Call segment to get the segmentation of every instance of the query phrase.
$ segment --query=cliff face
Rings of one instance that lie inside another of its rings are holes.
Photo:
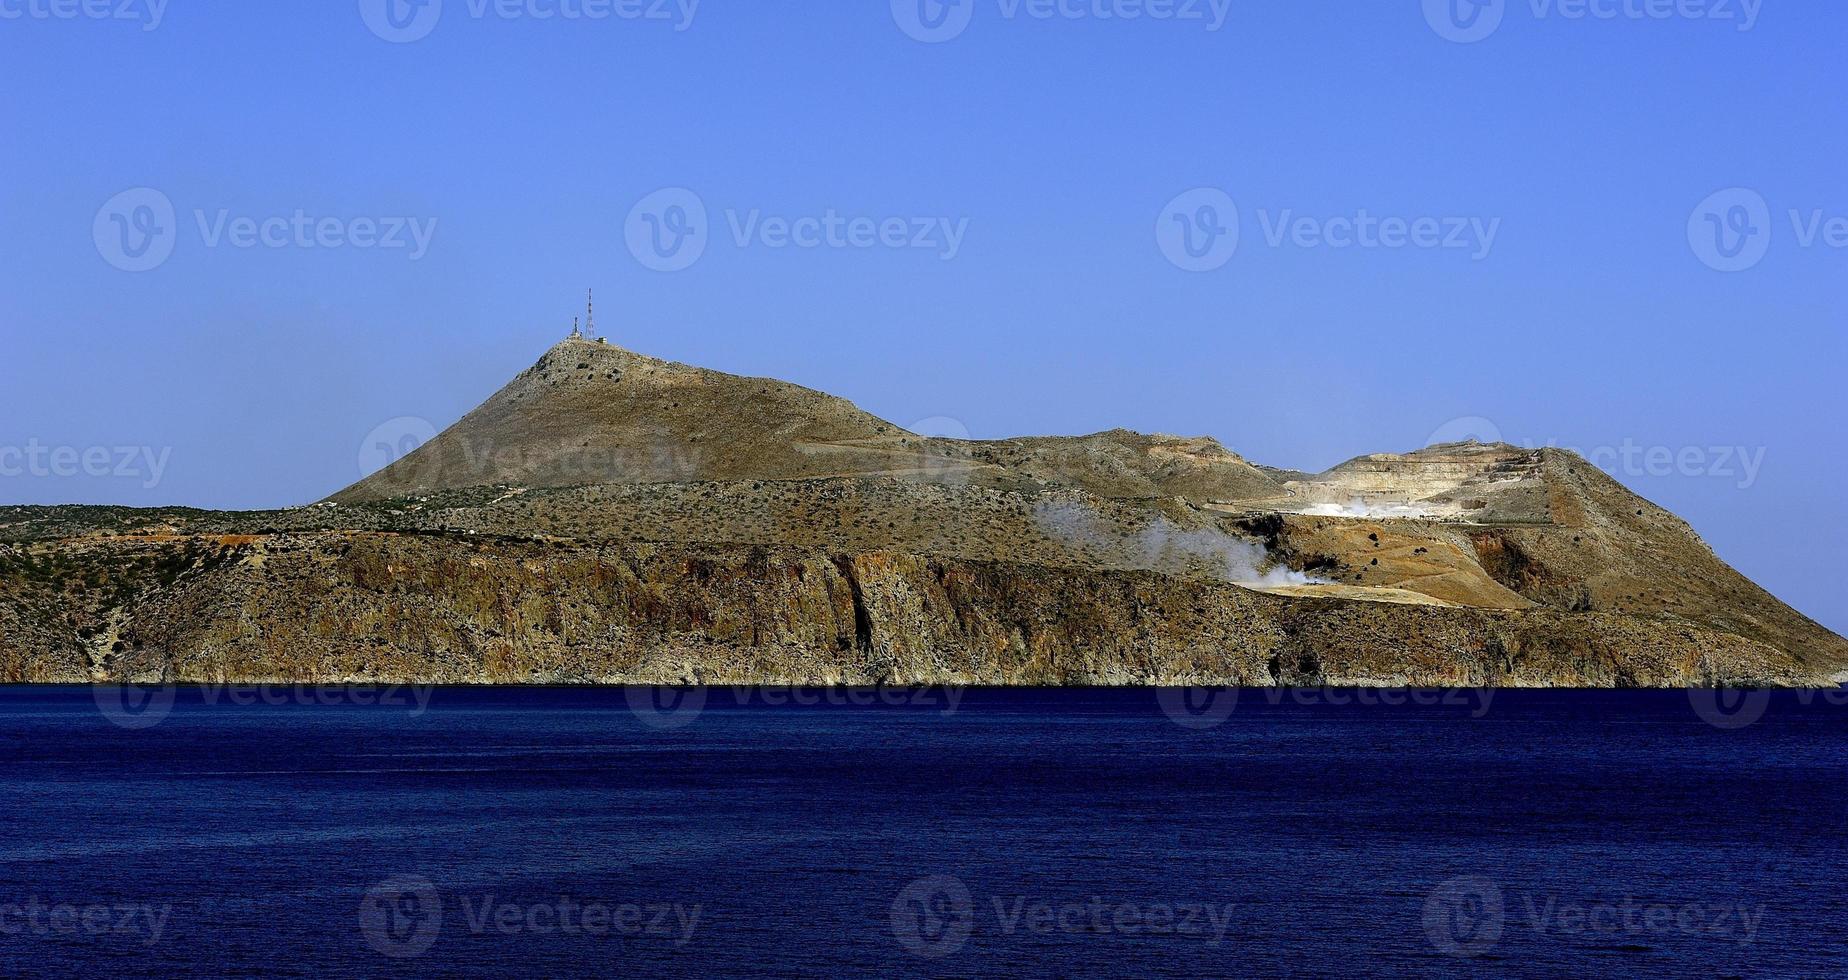
[[[659,361],[603,344],[564,343],[455,426],[393,466],[313,507],[257,514],[108,508],[0,508],[0,681],[240,681],[1139,684],[1677,685],[1722,683],[1827,684],[1848,674],[1848,642],[1779,602],[1719,560],[1686,524],[1567,452],[1467,443],[1362,458],[1317,475],[1255,467],[1214,441],[1124,432],[983,442],[918,437],[818,391]]]
[[[324,532],[224,540],[209,549],[192,540],[106,539],[87,544],[72,565],[167,569],[118,606],[119,582],[95,586],[81,576],[56,587],[66,609],[83,611],[64,642],[45,650],[42,636],[9,630],[0,651],[0,681],[264,681],[773,683],[1623,685],[1681,685],[1721,681],[1781,684],[1816,682],[1798,662],[1768,645],[1698,627],[1593,613],[1430,607],[1271,596],[1235,586],[1140,572],[1081,571],[886,552],[835,554],[796,548],[618,544],[582,547],[402,534]],[[20,607],[16,590],[2,608]]]

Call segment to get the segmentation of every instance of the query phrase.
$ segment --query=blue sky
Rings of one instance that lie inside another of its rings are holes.
[[[601,332],[636,350],[736,372],[778,376],[842,395],[897,423],[947,418],[977,437],[1132,428],[1214,436],[1256,461],[1316,470],[1363,452],[1417,448],[1439,431],[1598,450],[1615,476],[1690,519],[1727,560],[1835,629],[1848,630],[1848,594],[1822,556],[1848,552],[1840,508],[1848,193],[1843,178],[1846,8],[1720,0],[1575,0],[1334,2],[907,0],[850,3],[543,0],[225,4],[0,0],[0,58],[12,83],[0,144],[1,294],[0,499],[264,507],[313,501],[360,476],[362,446],[393,419],[451,423],[562,336],[594,285]],[[128,464],[49,466],[55,449],[148,448]],[[697,255],[655,251],[691,227]]]

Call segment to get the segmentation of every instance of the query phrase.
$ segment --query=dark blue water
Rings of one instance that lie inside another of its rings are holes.
[[[644,700],[639,715],[623,690],[385,691],[396,704],[353,704],[379,691],[180,691],[176,702],[120,703],[86,689],[3,688],[0,703],[0,975],[233,973],[255,975],[1077,976],[1430,975],[1464,972],[1841,977],[1848,969],[1848,884],[1842,879],[1848,818],[1848,706],[1790,693],[1720,716],[1681,693],[1472,692],[1439,704],[1328,703],[1329,694],[1191,705],[1139,691],[901,691],[903,704],[849,705],[839,691],[784,705],[788,692],[709,691],[705,704]]]

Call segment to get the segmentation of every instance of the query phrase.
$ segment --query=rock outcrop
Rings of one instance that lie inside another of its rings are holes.
[[[457,425],[395,465],[313,507],[250,513],[74,507],[0,508],[0,682],[253,681],[810,683],[1555,685],[1826,684],[1848,668],[1848,643],[1765,593],[1714,556],[1686,524],[1565,451],[1467,443],[1360,459],[1315,476],[1254,466],[1214,441],[1125,432],[981,442],[917,437],[818,391],[658,361],[600,343],[564,343]]]
[[[61,604],[80,610],[77,629],[50,643],[54,631],[13,632],[0,652],[0,678],[11,681],[333,682],[351,680],[447,683],[783,683],[1587,685],[1681,685],[1725,681],[1796,684],[1813,678],[1779,650],[1731,633],[1601,613],[1425,607],[1269,595],[1232,585],[1143,572],[1088,571],[886,552],[844,554],[794,548],[620,543],[564,548],[542,543],[383,533],[318,532],[239,539],[205,551],[194,541],[103,538],[66,557],[99,566],[186,566],[118,607],[103,593],[116,583],[66,585]]]

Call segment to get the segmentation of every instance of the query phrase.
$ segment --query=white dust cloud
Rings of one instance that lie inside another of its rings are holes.
[[[1162,515],[1131,536],[1098,515],[1092,508],[1076,501],[1042,500],[1035,505],[1034,517],[1042,529],[1068,546],[1126,551],[1139,569],[1158,570],[1205,564],[1229,583],[1264,588],[1325,583],[1326,582],[1274,562],[1266,547],[1260,542],[1224,532],[1216,527],[1178,528]]]

